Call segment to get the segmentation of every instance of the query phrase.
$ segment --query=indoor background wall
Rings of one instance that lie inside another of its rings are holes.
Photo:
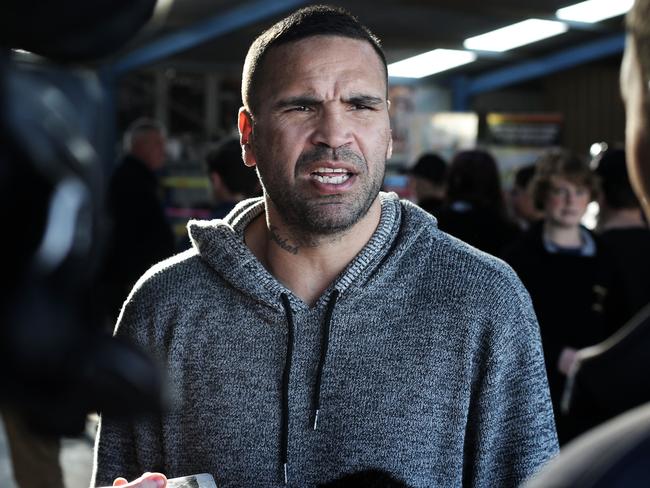
[[[572,150],[583,154],[587,153],[594,142],[606,142],[611,145],[622,144],[624,140],[625,116],[619,89],[620,56],[595,63],[587,64],[560,72],[532,81],[477,95],[472,99],[470,109],[482,114],[490,112],[556,112],[564,114],[565,122],[562,137],[562,144]]]
[[[550,76],[544,80],[544,91],[548,110],[562,112],[565,117],[564,144],[574,151],[586,152],[593,142],[604,141],[611,145],[622,144],[624,140],[625,115],[619,88],[619,77],[620,59],[612,62],[585,65]]]

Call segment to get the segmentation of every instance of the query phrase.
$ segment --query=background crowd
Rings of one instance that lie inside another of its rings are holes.
[[[445,190],[437,193],[438,203],[431,211],[437,218],[440,228],[486,252],[502,258],[513,267],[530,293],[540,325],[549,382],[560,443],[564,444],[586,430],[604,421],[611,415],[594,408],[569,411],[561,407],[568,377],[574,367],[579,350],[599,343],[612,336],[650,300],[650,255],[650,232],[628,178],[624,150],[616,148],[608,149],[593,157],[584,157],[560,148],[550,148],[533,164],[517,169],[512,187],[508,192],[503,190],[496,161],[486,150],[459,151],[446,166],[439,156],[423,155],[410,172],[417,201],[428,205],[430,193],[420,191],[422,178]],[[591,202],[598,202],[596,226],[585,227],[585,215]],[[621,372],[604,366],[599,370],[600,380],[606,382]],[[421,168],[427,163],[429,170]]]

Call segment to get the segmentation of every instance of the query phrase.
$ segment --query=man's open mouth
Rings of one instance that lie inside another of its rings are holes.
[[[353,176],[353,174],[342,168],[329,168],[321,167],[312,172],[310,176],[315,180],[321,183],[338,185],[343,183]]]

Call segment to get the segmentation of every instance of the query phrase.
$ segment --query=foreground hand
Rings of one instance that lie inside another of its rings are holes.
[[[113,486],[119,486],[125,488],[165,488],[167,478],[162,473],[145,473],[140,477],[133,481],[129,482],[124,478],[118,478],[113,481]]]

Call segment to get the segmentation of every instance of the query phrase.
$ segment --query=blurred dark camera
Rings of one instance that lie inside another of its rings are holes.
[[[1,6],[0,25],[0,203],[4,256],[0,284],[0,403],[21,412],[36,429],[46,433],[74,435],[83,431],[87,413],[97,411],[127,416],[157,410],[161,405],[161,377],[151,360],[132,345],[116,339],[101,325],[93,294],[104,254],[105,229],[104,198],[107,173],[113,161],[114,127],[112,88],[98,75],[97,66],[134,36],[152,15],[156,1],[38,2],[9,0]]]

